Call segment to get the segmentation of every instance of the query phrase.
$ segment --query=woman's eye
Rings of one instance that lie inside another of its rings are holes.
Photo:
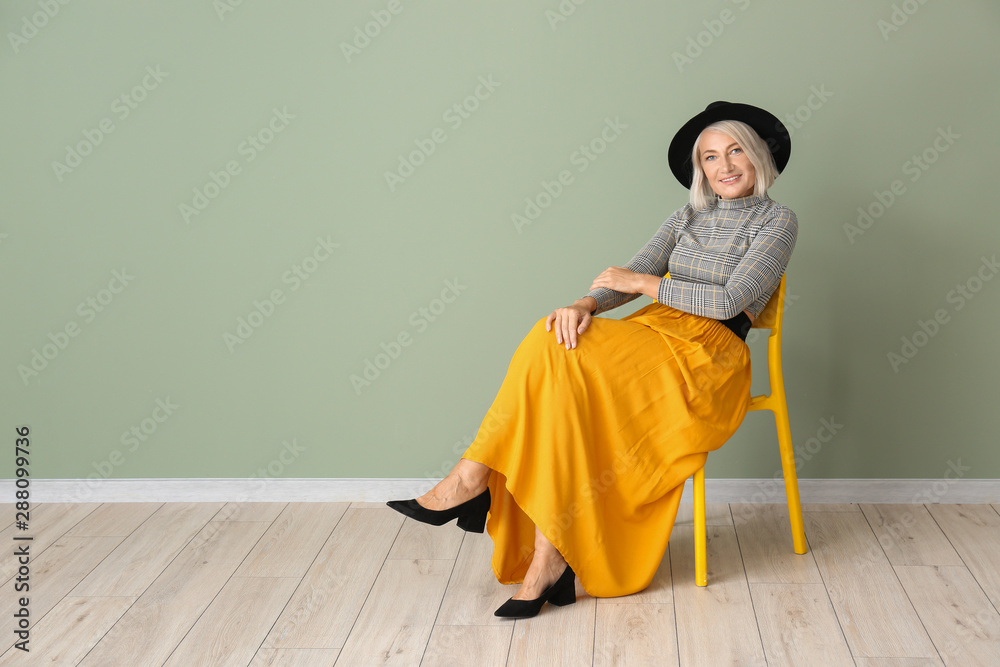
[[[741,152],[741,150],[740,148],[736,148],[731,152],[736,153]]]

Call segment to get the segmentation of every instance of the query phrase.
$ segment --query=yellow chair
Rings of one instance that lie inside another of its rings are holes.
[[[748,411],[769,410],[774,413],[783,472],[794,550],[798,554],[804,554],[807,550],[788,415],[781,364],[781,337],[786,280],[783,274],[779,286],[758,318],[754,321],[753,328],[770,329],[768,341],[768,368],[771,394],[750,397]],[[694,531],[696,582],[698,586],[707,586],[706,524],[705,509],[704,466],[693,475],[694,507]]]

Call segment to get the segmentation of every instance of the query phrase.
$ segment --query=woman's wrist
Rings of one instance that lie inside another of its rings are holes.
[[[640,293],[649,297],[656,301],[658,301],[660,283],[664,278],[649,274],[644,274]]]
[[[593,296],[587,296],[577,300],[574,305],[584,307],[588,313],[592,313],[596,310],[598,306],[598,302]]]

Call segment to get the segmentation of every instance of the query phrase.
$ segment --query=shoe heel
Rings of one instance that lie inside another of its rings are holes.
[[[547,601],[552,604],[558,606],[565,606],[576,602],[575,579],[570,579],[567,583],[557,590],[553,590]]]
[[[458,527],[468,532],[480,533],[484,532],[488,512],[484,511],[465,515],[459,518],[457,522]]]

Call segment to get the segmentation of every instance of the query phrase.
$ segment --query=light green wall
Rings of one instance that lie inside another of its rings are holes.
[[[289,477],[414,477],[443,475],[476,433],[518,343],[537,319],[587,293],[592,278],[609,265],[623,265],[687,196],[668,171],[665,149],[679,125],[716,99],[763,105],[781,117],[795,113],[792,159],[770,195],[795,210],[801,229],[790,267],[785,359],[794,442],[813,451],[800,469],[802,477],[940,478],[958,460],[969,478],[999,478],[997,393],[1000,280],[985,282],[971,300],[951,294],[1000,252],[1000,233],[989,198],[997,189],[1000,6],[991,0],[815,3],[809,2],[439,2],[365,3],[244,2],[221,14],[222,3],[51,3],[4,2],[0,15],[7,42],[0,50],[3,91],[0,246],[0,402],[7,442],[19,423],[32,426],[35,477],[244,477],[260,473]],[[710,477],[770,477],[778,467],[773,427],[767,415],[750,415],[738,435],[710,459]],[[510,217],[567,168],[575,179],[537,220],[518,231]],[[223,337],[276,289],[284,299],[250,338],[230,351]],[[435,132],[446,139],[405,182],[390,190],[384,174]],[[401,333],[413,341],[359,395],[349,380]],[[947,320],[909,362],[894,369],[887,357],[940,309]],[[201,213],[185,220],[180,208],[232,161],[239,171]],[[850,239],[844,228],[896,181],[900,195],[863,233]],[[607,118],[627,126],[582,173],[572,153],[600,135]],[[79,332],[27,382],[18,371],[60,331],[75,324]],[[298,285],[285,274],[316,250],[318,237],[339,245]],[[483,79],[498,83],[460,125],[445,111],[473,94]],[[392,18],[349,62],[341,47],[374,18]],[[89,134],[101,142],[67,174],[52,167]],[[433,322],[416,323],[451,280],[464,287]],[[272,123],[282,130],[257,154],[240,144]],[[122,433],[145,420],[152,435],[123,446]],[[916,178],[906,162],[925,151],[937,160]],[[118,97],[146,84],[127,116]],[[114,298],[98,313],[78,305],[100,296]],[[620,317],[650,302],[643,297],[607,316]],[[762,338],[752,345],[758,371],[764,363]],[[560,7],[576,9],[565,21],[549,22]],[[167,398],[177,406],[169,416],[154,409]],[[843,425],[830,440],[821,419]],[[123,289],[111,278],[122,269],[131,277]]]

